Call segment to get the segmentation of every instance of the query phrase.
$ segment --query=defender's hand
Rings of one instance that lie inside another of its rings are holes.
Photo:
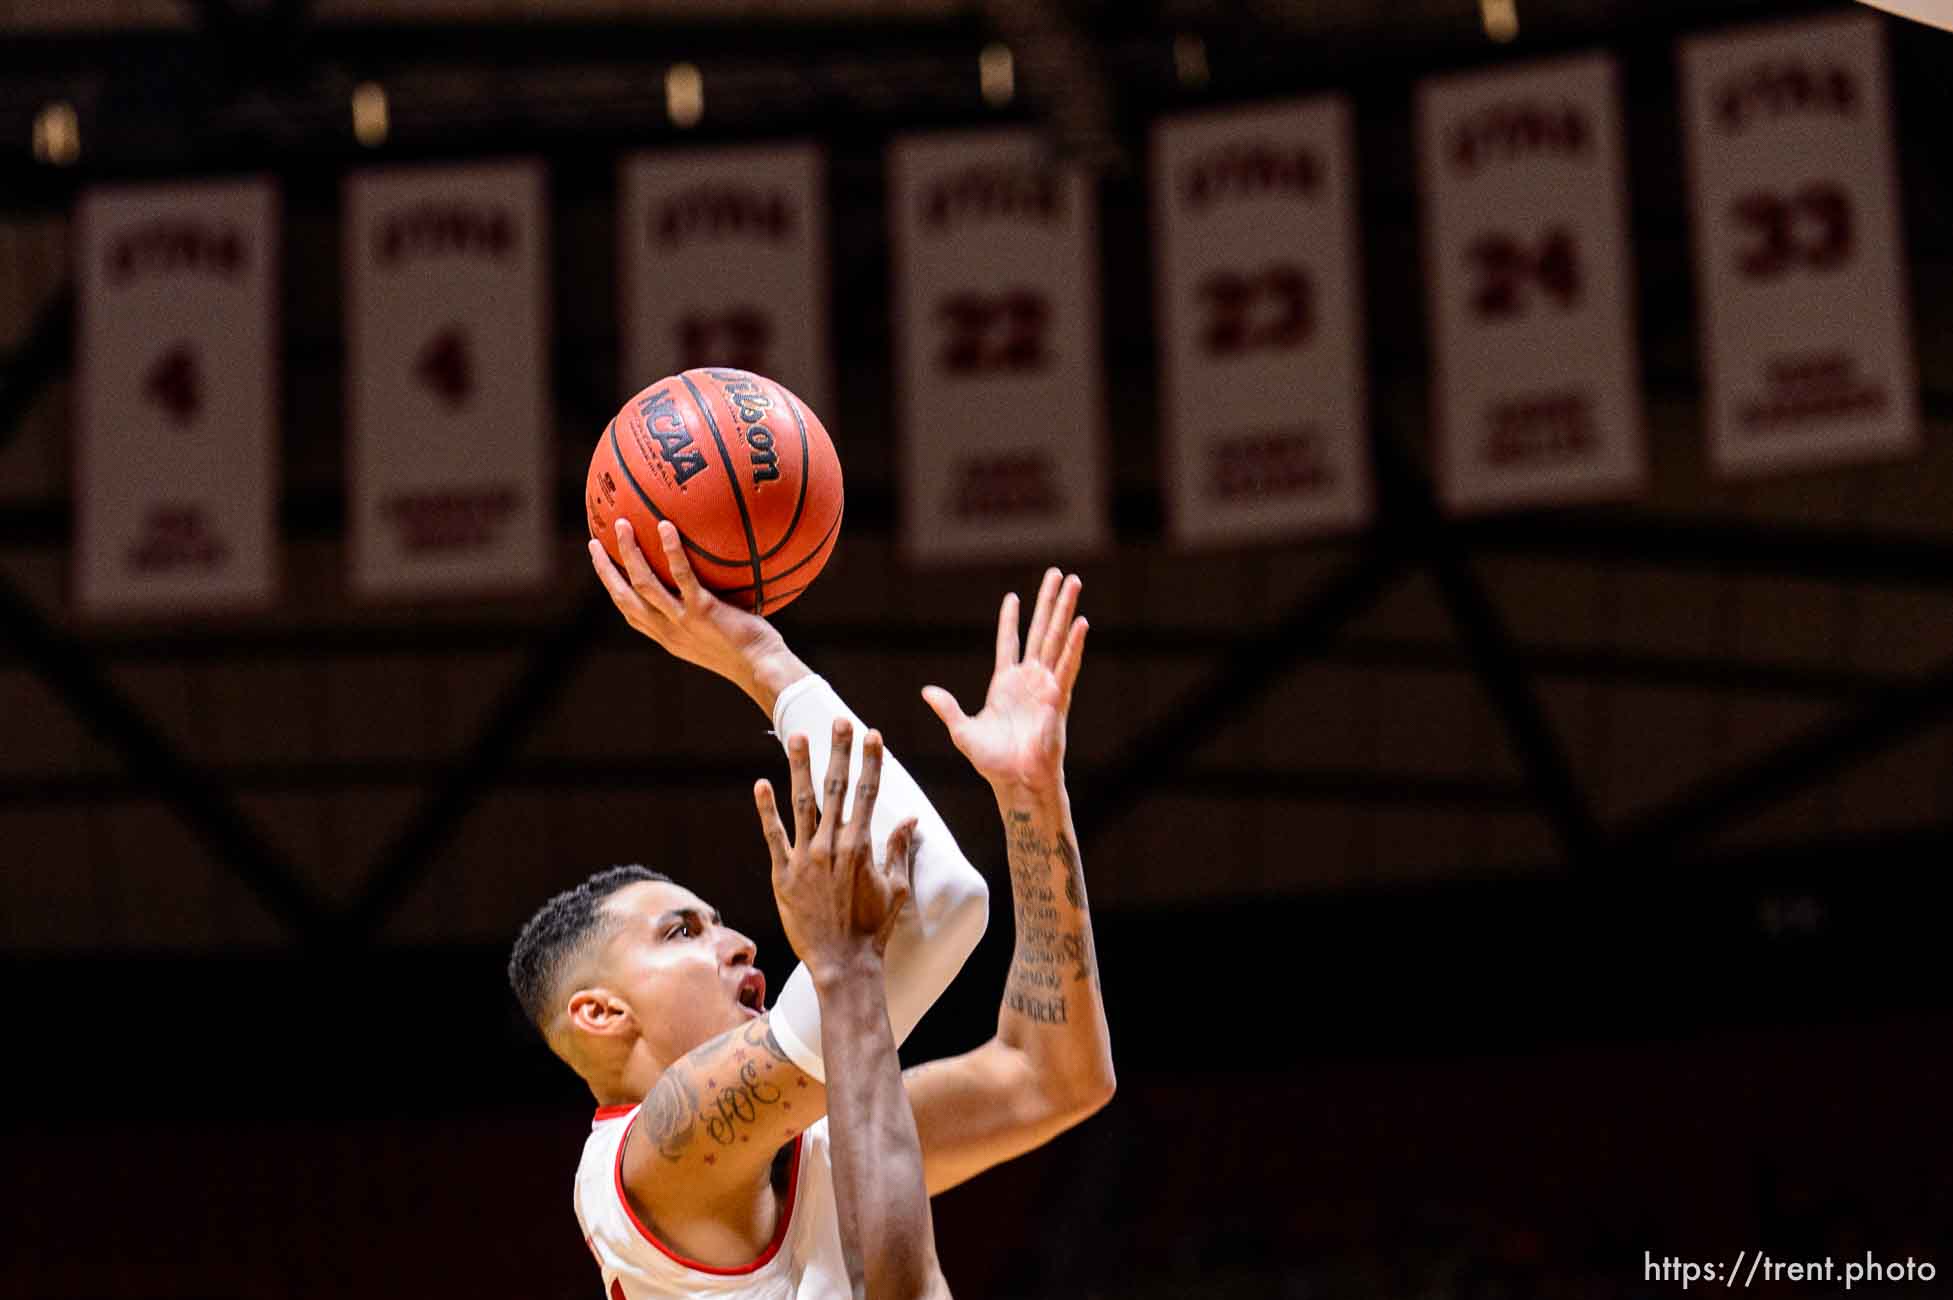
[[[870,828],[880,777],[884,746],[878,732],[870,730],[864,738],[862,763],[852,814],[843,819],[853,729],[845,718],[835,720],[831,756],[820,805],[814,800],[807,738],[797,733],[788,739],[795,831],[791,845],[779,816],[770,782],[761,779],[754,787],[755,802],[771,859],[774,895],[790,945],[817,980],[847,973],[865,957],[881,958],[898,915],[910,896],[916,841],[916,820],[903,821],[890,835],[884,865],[873,862]]]
[[[787,648],[782,637],[762,618],[724,602],[697,583],[675,526],[666,520],[658,524],[658,540],[677,588],[675,593],[663,584],[642,555],[629,522],[620,518],[615,524],[617,549],[625,562],[622,573],[596,538],[587,546],[596,573],[629,625],[681,660],[703,667],[739,686],[771,716],[773,700],[785,686],[810,671]]]
[[[982,711],[967,717],[950,693],[937,686],[924,687],[923,697],[948,729],[954,744],[998,791],[1014,790],[1049,794],[1062,784],[1066,720],[1088,630],[1087,619],[1074,617],[1082,582],[1076,575],[1065,577],[1054,567],[1045,573],[1020,660],[1018,640],[1018,601],[1015,593],[1005,595],[1000,609],[993,674]]]

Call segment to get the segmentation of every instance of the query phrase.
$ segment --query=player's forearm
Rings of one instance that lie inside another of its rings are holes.
[[[748,665],[748,680],[738,683],[769,718],[773,718],[779,695],[795,682],[812,675],[809,666],[790,651],[782,640],[778,646],[754,657]]]
[[[1111,1097],[1114,1073],[1084,880],[1067,794],[1062,785],[1044,793],[1011,788],[997,790],[1004,821],[1016,934],[999,1021],[998,1039],[1026,1054],[1046,1095],[1064,1108],[1092,1109]]]
[[[934,1294],[940,1281],[916,1125],[901,1075],[888,1016],[881,960],[866,952],[858,962],[815,976],[822,1013],[822,1047],[828,1070],[827,1102],[833,1179],[842,1239],[852,1282],[872,1297],[917,1297]]]

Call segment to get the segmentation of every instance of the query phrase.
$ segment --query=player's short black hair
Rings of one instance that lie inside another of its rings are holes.
[[[569,958],[603,926],[602,905],[609,896],[631,884],[641,882],[670,882],[670,877],[635,863],[600,870],[581,884],[550,897],[524,925],[515,942],[507,967],[510,986],[526,1015],[540,1029],[547,1029],[556,985]]]

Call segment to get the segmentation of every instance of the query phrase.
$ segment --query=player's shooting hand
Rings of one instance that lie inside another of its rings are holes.
[[[1075,614],[1082,581],[1075,575],[1065,577],[1054,567],[1045,573],[1031,622],[1020,652],[1018,599],[1014,593],[1004,596],[999,614],[993,674],[981,712],[966,716],[949,691],[933,685],[923,688],[923,697],[949,730],[953,743],[994,787],[1048,795],[1062,785],[1067,716],[1084,649],[1089,623]]]
[[[625,563],[621,571],[595,538],[588,546],[594,570],[629,625],[681,660],[704,667],[740,687],[770,714],[774,696],[790,681],[808,671],[789,651],[783,639],[765,619],[724,602],[697,581],[673,523],[660,521],[657,540],[677,590],[667,587],[644,557],[628,520],[616,521],[616,546]]]
[[[797,733],[787,740],[795,827],[791,844],[779,815],[770,781],[760,780],[754,787],[756,807],[771,859],[773,892],[790,945],[817,980],[859,972],[863,958],[881,958],[897,917],[910,896],[916,844],[916,821],[907,819],[890,834],[884,863],[874,862],[870,829],[881,773],[883,746],[879,733],[871,729],[864,738],[862,762],[852,811],[843,819],[852,742],[852,726],[843,718],[834,723],[831,757],[820,802],[814,798],[807,738]]]

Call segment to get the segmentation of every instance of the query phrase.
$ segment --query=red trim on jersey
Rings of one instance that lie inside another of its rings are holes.
[[[682,1267],[709,1275],[734,1276],[751,1274],[768,1264],[776,1255],[789,1229],[795,1203],[803,1135],[796,1135],[788,1180],[786,1204],[782,1209],[772,1238],[761,1255],[751,1263],[740,1267],[717,1267],[686,1258],[667,1246],[639,1219],[626,1192],[623,1174],[623,1155],[636,1120],[633,1116],[619,1145],[614,1168],[614,1183],[619,1200],[627,1216],[643,1238],[668,1258]]]
[[[596,1108],[593,1120],[593,1127],[598,1124],[627,1115],[637,1108],[637,1103],[600,1106]]]

